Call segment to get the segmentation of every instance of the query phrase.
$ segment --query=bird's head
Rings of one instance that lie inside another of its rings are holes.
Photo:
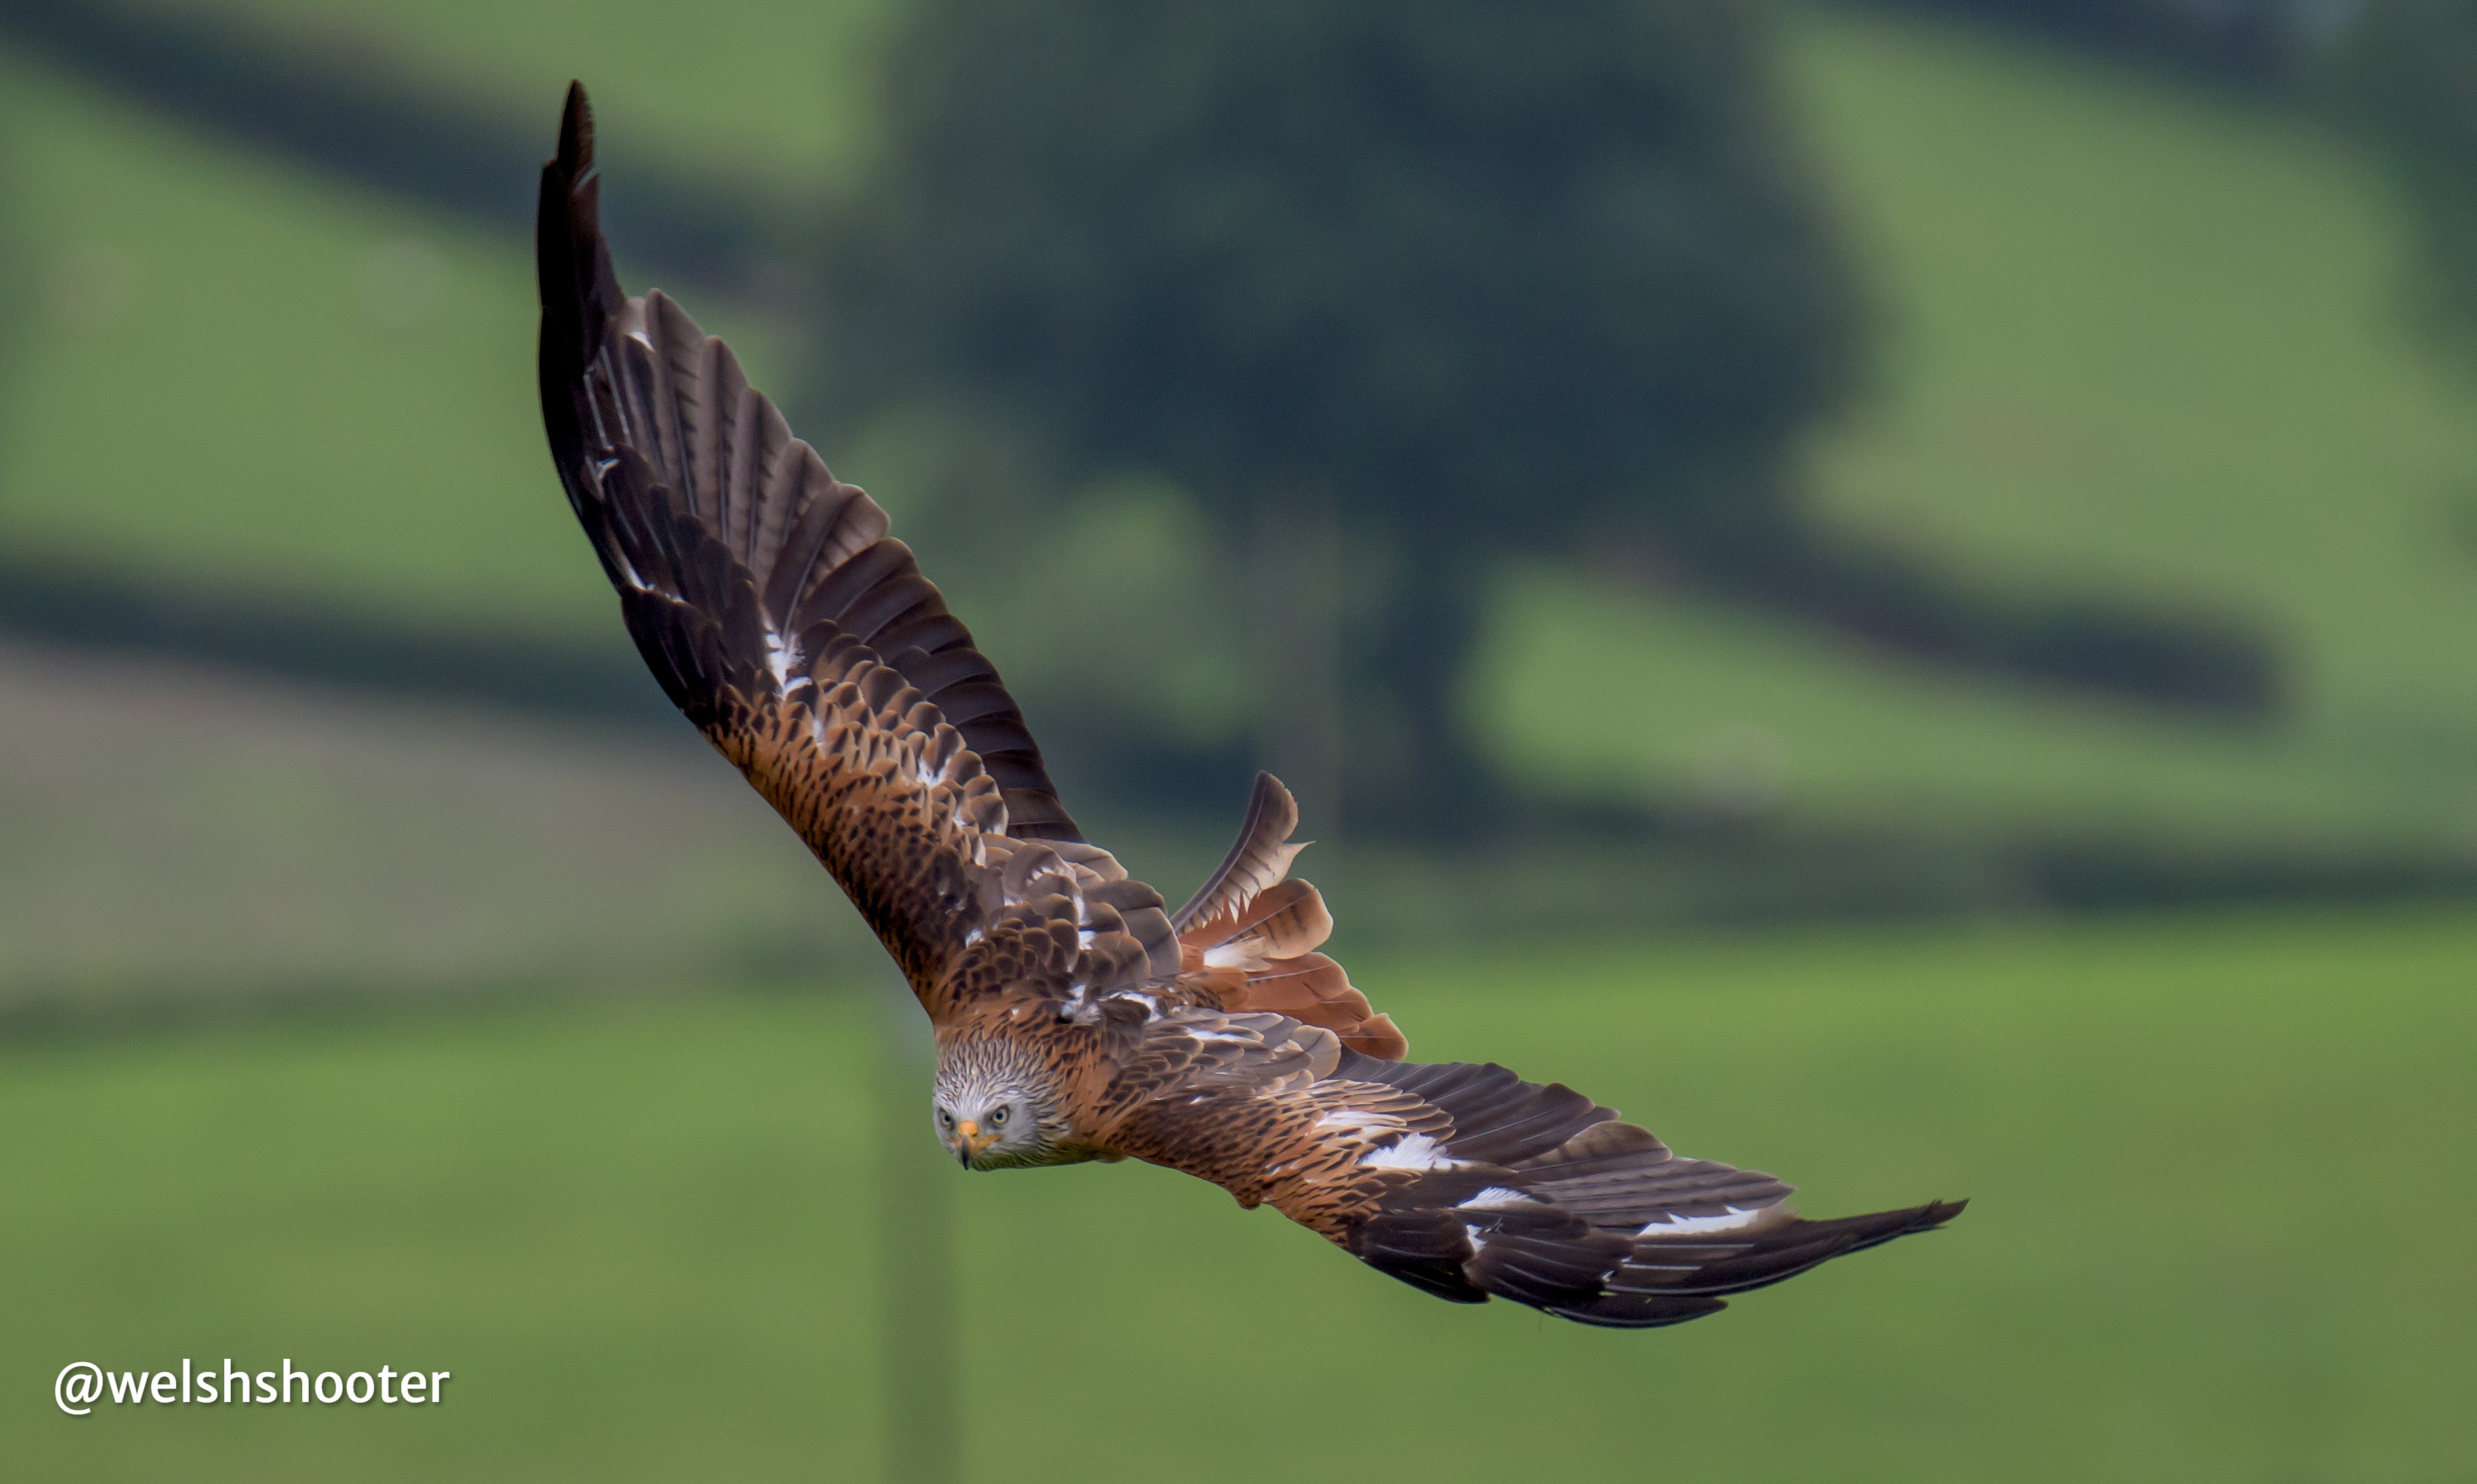
[[[963,1042],[941,1048],[933,1093],[933,1120],[939,1140],[967,1169],[982,1170],[1070,1163],[1091,1156],[1074,1144],[1063,1094],[1055,1075],[1014,1044],[995,1038]]]

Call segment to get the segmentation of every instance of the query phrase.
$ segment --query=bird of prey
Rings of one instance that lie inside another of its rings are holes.
[[[1265,1203],[1392,1277],[1457,1303],[1501,1296],[1586,1324],[1648,1328],[1720,1310],[1723,1295],[1778,1282],[1834,1257],[1939,1225],[1963,1209],[1953,1201],[1821,1221],[1797,1218],[1772,1175],[1674,1155],[1658,1138],[1561,1084],[1529,1084],[1500,1066],[1412,1064],[1403,1035],[1319,948],[1333,922],[1315,888],[1292,877],[1294,801],[1270,775],[1260,776],[1237,842],[1218,870],[1177,911],[1077,830],[1001,678],[864,492],[841,482],[744,378],[733,353],[660,291],[625,296],[601,232],[589,105],[574,86],[538,197],[539,386],[548,440],[570,503],[618,594],[626,626],[666,694],[813,848],[900,968],[936,1027],[933,1125],[949,1152],[973,1170],[1137,1158],[1213,1181],[1249,1208]]]

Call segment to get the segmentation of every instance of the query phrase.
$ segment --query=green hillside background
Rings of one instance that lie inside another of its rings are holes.
[[[2295,715],[2264,727],[2165,717],[1907,664],[1797,624],[1563,569],[1508,573],[1492,659],[1471,677],[1472,709],[1530,787],[1549,794],[1691,798],[1751,728],[1778,766],[1783,809],[1836,819],[1894,816],[1970,828],[2065,823],[2477,851],[2477,669],[2461,663],[2477,613],[2477,392],[2420,346],[2402,311],[2407,228],[2373,169],[2326,132],[2256,101],[2210,96],[1986,35],[1802,12],[1789,31],[1800,110],[1880,300],[1888,334],[1870,396],[1812,450],[1812,500],[1824,518],[1992,584],[2033,591],[2126,592],[2227,612],[2265,627],[2294,674]],[[544,503],[530,394],[531,277],[525,247],[199,137],[20,61],[11,70],[18,254],[38,266],[0,445],[0,531],[14,542],[118,557],[194,579],[253,583],[422,618],[606,638],[609,601],[557,502]],[[553,97],[569,70],[598,76],[613,146],[835,180],[866,146],[864,118],[787,83],[692,108],[698,78],[731,74],[744,33],[799,37],[769,56],[850,57],[883,28],[875,13],[739,8],[740,21],[692,38],[613,18],[584,47],[546,11],[488,21],[453,6],[403,7],[347,28],[329,9],[263,3],[253,13],[350,31],[506,98]],[[706,294],[694,307],[794,404],[779,321]],[[904,430],[860,430],[827,451],[903,517]],[[993,641],[1013,670],[1044,665],[1039,633]],[[415,303],[374,314],[374,298],[411,284]],[[991,581],[969,570],[940,576],[966,594]],[[1586,690],[1605,715],[1548,703]],[[941,534],[909,530],[934,565]]]
[[[1434,1303],[1193,1181],[1127,1167],[954,1180],[968,1478],[1651,1476],[2448,1481],[2471,1476],[2468,1077],[2477,918],[2464,902],[2052,918],[2037,895],[1969,875],[1996,842],[2089,839],[2217,856],[2477,862],[2477,390],[2423,346],[2406,310],[2406,209],[2346,138],[2274,105],[1968,27],[1798,9],[1784,30],[1797,113],[1877,301],[1884,336],[1866,397],[1804,456],[1816,517],[2000,591],[2132,596],[2238,616],[2276,641],[2296,703],[2270,722],[2214,721],[1954,672],[1611,566],[1511,566],[1467,705],[1525,791],[1572,817],[1702,818],[1732,856],[1647,859],[1588,832],[1482,868],[1344,839],[1306,858],[1342,922],[1336,946],[1424,1059],[1492,1059],[1590,1090],[1690,1152],[1781,1171],[1812,1215],[1967,1195],[1964,1220],[1669,1332],[1629,1336]],[[866,1095],[888,984],[876,950],[794,841],[692,741],[287,687],[180,663],[7,644],[0,668],[0,1431],[28,1478],[870,1477],[883,1466],[874,1205],[882,1140],[938,1151]],[[532,399],[533,289],[527,244],[188,128],[21,53],[0,49],[0,258],[18,265],[0,314],[0,540],[8,549],[468,633],[616,645],[613,604],[550,477]],[[880,6],[225,2],[220,14],[389,58],[451,92],[550,120],[568,76],[594,86],[619,191],[633,159],[831,205],[870,151],[869,62],[894,13]],[[43,1392],[60,1365],[295,1360],[457,1370],[439,1410],[58,1415]],[[1012,675],[1061,673],[1073,656],[916,486],[946,428],[811,429],[841,473],[869,485]],[[1875,841],[1864,869],[1955,876],[1959,918],[1679,930],[1718,875],[1773,872],[1809,840]],[[1213,561],[1179,492],[1140,483],[1087,491],[1086,512],[1138,512],[1078,598],[1127,622],[1133,674],[1166,671],[1206,621],[1171,574]],[[775,307],[672,286],[791,405],[811,347]],[[1123,818],[1129,864],[1177,897],[1222,843],[1192,821]],[[1208,740],[1241,724],[1203,665],[1159,705]]]

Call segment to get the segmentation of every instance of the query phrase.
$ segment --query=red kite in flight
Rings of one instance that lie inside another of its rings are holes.
[[[1137,1157],[1220,1184],[1246,1208],[1266,1203],[1382,1271],[1458,1303],[1501,1296],[1585,1323],[1627,1327],[1669,1324],[1723,1308],[1721,1295],[1775,1283],[1837,1256],[1941,1224],[1961,1202],[1810,1222],[1783,1203],[1791,1189],[1768,1174],[1675,1156],[1659,1139],[1564,1085],[1530,1085],[1500,1066],[1409,1064],[1404,1037],[1318,948],[1333,922],[1314,887],[1289,878],[1296,808],[1278,781],[1261,775],[1237,844],[1207,883],[1177,912],[1077,830],[1008,691],[866,493],[841,482],[743,377],[732,352],[662,293],[623,294],[600,230],[589,107],[574,87],[539,197],[540,390],[548,439],[569,499],[619,596],[626,626],[668,696],[811,846],[899,965],[936,1029],[935,1120],[948,1150],[976,1170]]]

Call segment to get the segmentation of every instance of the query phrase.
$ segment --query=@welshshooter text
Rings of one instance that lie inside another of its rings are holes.
[[[297,1370],[288,1356],[276,1370],[249,1371],[225,1358],[218,1370],[212,1361],[202,1368],[185,1357],[178,1371],[112,1371],[83,1360],[62,1368],[55,1380],[55,1401],[61,1412],[85,1417],[98,1404],[122,1405],[352,1403],[435,1405],[442,1402],[452,1371],[388,1368],[351,1371]]]

